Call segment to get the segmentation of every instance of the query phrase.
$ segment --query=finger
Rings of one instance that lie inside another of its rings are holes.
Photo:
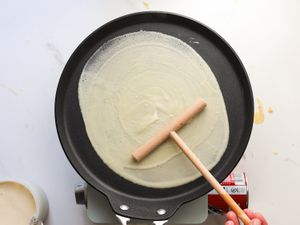
[[[261,221],[260,220],[255,218],[255,220],[254,218],[251,222],[251,225],[262,225]]]
[[[225,225],[235,225],[233,221],[230,220],[226,222]]]
[[[232,211],[230,211],[226,214],[227,220],[228,220],[233,222],[234,224],[235,225],[240,225],[239,221],[236,214]]]
[[[249,209],[245,209],[243,210],[245,213],[250,219],[251,220],[255,218],[255,213]]]
[[[254,217],[258,219],[262,222],[262,225],[268,225],[268,223],[264,217],[261,215],[263,214],[261,214],[257,212],[258,213],[254,213]]]

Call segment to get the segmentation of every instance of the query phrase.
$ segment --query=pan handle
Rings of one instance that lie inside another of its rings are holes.
[[[160,223],[154,223],[157,224],[164,224],[163,221],[165,221],[171,217],[181,205],[184,202],[183,199],[167,199],[169,200],[161,199],[154,199],[135,198],[129,195],[125,195],[119,192],[101,192],[94,188],[89,185],[84,184],[82,185],[77,185],[75,188],[75,193],[76,203],[88,206],[88,193],[92,190],[106,197],[111,207],[115,213],[118,219],[123,218],[127,218],[131,220],[141,220],[160,221]],[[93,196],[91,192],[91,196]]]
[[[133,198],[132,196],[122,195],[123,194],[118,195],[110,193],[108,196],[110,204],[112,208],[116,214],[128,218],[132,218],[142,220],[161,221],[166,220],[172,216],[180,206],[183,202],[177,199],[164,200],[156,199],[151,199]]]

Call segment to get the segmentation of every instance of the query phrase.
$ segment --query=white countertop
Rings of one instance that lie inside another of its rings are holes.
[[[75,204],[74,193],[74,185],[83,182],[71,166],[64,154],[57,137],[54,119],[54,98],[57,84],[64,65],[72,52],[87,35],[109,20],[128,13],[146,10],[142,0],[116,0],[112,1],[98,0],[38,1],[29,0],[25,1],[0,1],[0,25],[1,29],[0,42],[0,100],[1,104],[0,129],[0,178],[7,176],[28,179],[42,186],[48,196],[50,204],[50,213],[46,225],[61,225],[65,224],[80,225],[92,224],[86,216],[84,208]],[[205,1],[144,0],[149,4],[150,10],[162,10],[179,13],[193,18],[211,27],[226,39],[236,51],[247,69],[253,88],[254,96],[262,99],[266,111],[270,105],[274,110],[273,114],[266,113],[265,123],[254,126],[248,149],[235,171],[247,171],[250,186],[250,207],[263,213],[272,225],[299,224],[296,219],[300,202],[298,193],[300,182],[299,176],[300,168],[300,140],[299,136],[300,112],[300,68],[299,64],[300,54],[300,1],[258,1],[235,0]],[[212,217],[205,224],[222,224],[223,218]],[[287,218],[283,218],[284,213]]]

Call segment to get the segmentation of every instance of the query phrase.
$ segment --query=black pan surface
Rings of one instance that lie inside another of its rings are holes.
[[[99,28],[85,39],[74,52],[68,61],[61,76],[57,90],[55,102],[55,115],[58,134],[65,153],[73,166],[82,177],[93,187],[107,196],[114,211],[121,215],[134,218],[153,220],[163,220],[172,216],[178,207],[184,203],[204,195],[211,190],[210,185],[202,178],[178,187],[163,189],[149,188],[135,184],[124,179],[107,167],[95,152],[87,136],[79,105],[77,88],[80,76],[85,63],[96,50],[107,41],[121,35],[142,30],[159,32],[177,37],[188,44],[198,52],[208,64],[215,75],[223,95],[229,120],[230,134],[228,146],[222,158],[211,171],[218,181],[222,181],[233,169],[239,161],[246,148],[252,128],[253,120],[253,99],[251,87],[245,70],[237,55],[224,39],[209,28],[198,22],[182,16],[163,12],[142,12],[124,16],[116,19]],[[157,209],[165,209],[167,213],[158,216]],[[130,208],[124,211],[119,208],[124,204]],[[191,37],[200,44],[188,43]]]

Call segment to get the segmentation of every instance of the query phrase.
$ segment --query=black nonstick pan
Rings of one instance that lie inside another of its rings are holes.
[[[229,120],[230,133],[228,145],[224,154],[219,162],[211,171],[218,181],[222,181],[233,169],[239,161],[246,148],[252,128],[253,120],[253,98],[250,84],[245,70],[237,55],[224,39],[209,28],[198,22],[182,16],[163,12],[141,12],[120,17],[102,26],[86,38],[76,49],[65,66],[58,85],[55,102],[55,115],[58,134],[65,153],[73,166],[86,182],[102,193],[106,195],[113,209],[117,214],[133,218],[152,220],[164,220],[172,216],[181,205],[186,202],[202,196],[211,190],[211,186],[202,177],[192,182],[178,187],[162,189],[150,188],[138,185],[124,179],[107,167],[93,149],[86,132],[79,105],[78,94],[78,83],[83,67],[92,54],[102,45],[109,40],[124,34],[141,30],[159,32],[177,37],[188,44],[198,52],[208,64],[215,75],[223,95]],[[197,44],[189,43],[191,36]],[[158,209],[165,209],[165,214],[161,213]],[[120,207],[124,205],[129,207]]]

